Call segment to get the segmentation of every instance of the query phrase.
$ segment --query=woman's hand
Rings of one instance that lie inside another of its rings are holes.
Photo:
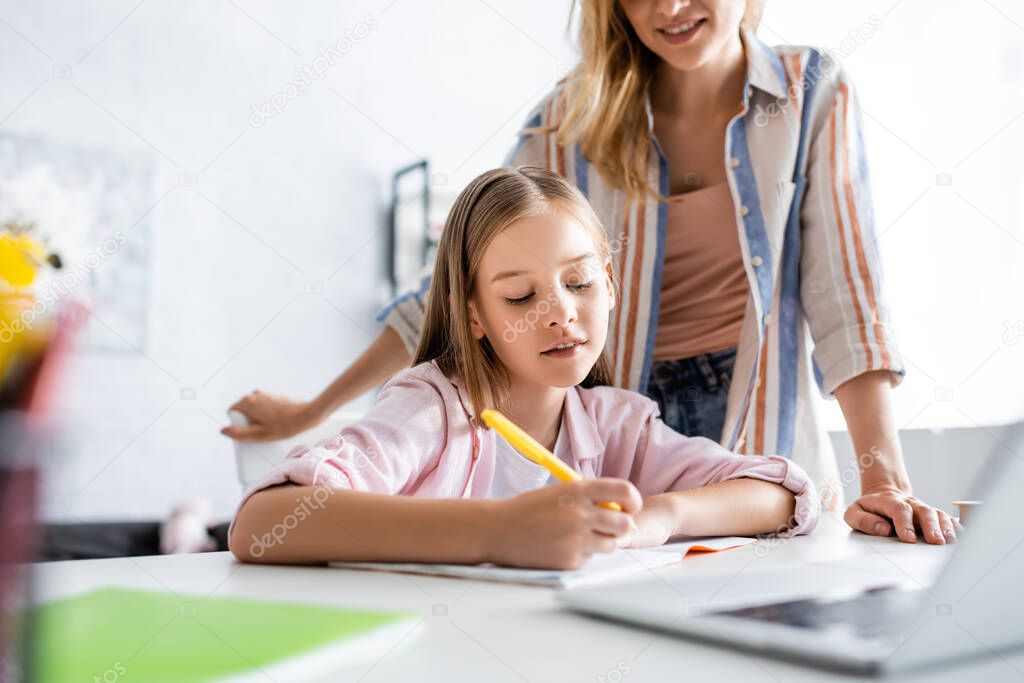
[[[545,487],[497,502],[488,559],[494,563],[511,566],[566,570],[579,568],[592,554],[612,552],[617,548],[617,540],[630,531],[634,515],[642,509],[643,501],[637,489],[628,481],[622,479],[600,478]],[[621,512],[598,506],[599,502],[616,502],[623,508]]]
[[[679,498],[673,499],[664,494],[647,497],[643,502],[643,507],[634,517],[635,527],[628,533],[618,539],[618,546],[624,548],[637,548],[654,547],[662,545],[675,533],[678,525],[678,510]]]
[[[321,421],[323,417],[312,402],[304,402],[294,401],[285,397],[255,390],[231,406],[228,410],[235,410],[245,415],[249,421],[249,425],[232,425],[221,429],[221,433],[239,441],[269,441],[283,439],[289,437],[313,427]]]
[[[858,460],[862,485],[862,495],[848,507],[844,515],[845,522],[854,529],[868,534],[887,536],[894,532],[902,542],[916,543],[918,530],[928,543],[939,544],[956,541],[956,531],[963,528],[946,513],[923,502],[909,493],[911,486],[903,461],[899,436],[892,407],[891,388],[895,377],[890,370],[875,370],[858,375],[839,386],[834,392],[844,414]]]
[[[963,529],[961,525],[943,510],[933,507],[898,489],[890,487],[881,487],[867,490],[845,510],[844,521],[854,529],[871,535],[890,536],[894,531],[902,542],[917,543],[916,529],[927,542],[933,544],[954,543],[957,539],[957,531]]]

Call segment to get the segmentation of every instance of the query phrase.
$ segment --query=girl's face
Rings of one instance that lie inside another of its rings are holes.
[[[642,43],[670,66],[685,71],[702,66],[721,52],[726,44],[738,35],[739,27],[745,11],[744,3],[737,0],[618,0],[633,29]]]
[[[475,277],[473,294],[469,302],[472,335],[479,340],[485,336],[513,379],[553,387],[572,387],[583,381],[597,361],[606,342],[609,311],[614,307],[610,263],[603,263],[589,231],[568,213],[554,208],[548,213],[523,218],[511,224],[493,239],[486,249]]]

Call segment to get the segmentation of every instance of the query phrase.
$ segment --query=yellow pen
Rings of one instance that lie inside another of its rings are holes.
[[[581,479],[581,475],[555,456],[548,450],[497,410],[488,409],[481,412],[481,417],[488,426],[494,429],[500,434],[519,452],[525,457],[533,462],[546,468],[554,477],[563,482],[576,481]],[[621,506],[614,502],[599,502],[598,506],[617,511],[621,511]]]

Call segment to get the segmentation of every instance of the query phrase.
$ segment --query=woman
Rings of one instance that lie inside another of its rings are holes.
[[[826,510],[841,510],[844,495],[830,443],[816,413],[813,391],[838,398],[857,454],[862,494],[844,511],[847,524],[863,532],[917,542],[917,530],[929,544],[955,541],[957,524],[945,513],[913,497],[903,462],[889,391],[904,375],[882,300],[880,262],[875,248],[866,164],[849,78],[832,60],[813,48],[767,47],[753,35],[762,9],[761,2],[625,0],[585,0],[581,5],[581,64],[534,109],[506,165],[543,165],[567,177],[586,195],[619,249],[615,263],[622,285],[622,301],[609,323],[614,385],[647,393],[659,403],[665,423],[688,435],[706,435],[738,453],[779,453],[802,465],[822,492]],[[237,439],[283,438],[311,425],[408,364],[422,323],[428,277],[419,289],[399,297],[379,314],[388,327],[361,357],[315,400],[303,405],[256,391],[231,407],[249,415],[253,427],[228,427],[223,432]]]

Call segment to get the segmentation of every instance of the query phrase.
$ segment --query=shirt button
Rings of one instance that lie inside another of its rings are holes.
[[[774,319],[771,313],[766,313],[763,318],[765,326],[766,325],[771,325]]]
[[[738,158],[732,157],[734,158],[731,158],[729,163],[731,168],[735,168],[739,166],[741,162]]]
[[[759,256],[754,256],[752,257],[751,262],[753,266],[757,267],[763,264],[763,259]]]
[[[740,207],[740,216],[744,216],[748,215],[750,209],[746,206],[744,205]]]

